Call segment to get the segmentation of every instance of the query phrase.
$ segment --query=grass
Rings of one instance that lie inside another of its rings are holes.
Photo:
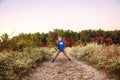
[[[23,74],[27,73],[28,72],[33,68],[35,68],[37,64],[40,64],[38,63],[48,59],[51,55],[51,52],[46,48],[39,48],[41,49],[37,48],[26,48],[22,51],[24,52],[10,51],[11,52],[4,51],[0,53],[0,80],[19,80]]]
[[[81,47],[79,46],[73,47],[68,50],[67,50],[71,55],[79,60],[83,60],[91,64],[94,64],[96,68],[103,68],[110,71],[110,72],[115,73],[116,73],[116,74],[119,79],[120,73],[120,46],[114,45],[107,46],[103,45],[99,45],[94,43],[89,43],[91,44],[87,44],[86,46]]]

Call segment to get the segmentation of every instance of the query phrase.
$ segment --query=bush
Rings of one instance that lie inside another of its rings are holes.
[[[110,71],[116,72],[117,70],[120,74],[120,46],[115,45],[105,46],[106,45],[101,45],[90,43],[83,47],[75,46],[77,47],[72,47],[69,52],[71,55],[78,59],[83,59],[90,63],[94,64],[94,66],[95,64],[97,68],[105,68],[109,70]]]
[[[110,59],[109,58],[107,66],[105,67],[113,71],[119,70],[120,72],[120,57],[115,57],[117,58],[114,57]]]
[[[44,60],[48,59],[51,55],[51,54],[47,48],[39,48],[41,49],[37,48],[26,48],[22,51],[24,52],[14,52],[16,51],[7,52],[5,51],[0,53],[0,80],[16,80],[20,79],[21,76],[27,72],[28,72],[33,68],[31,67],[35,67],[38,63],[38,62],[42,62]]]
[[[96,50],[100,49],[99,50],[101,49],[101,45],[98,46],[97,44],[89,44],[83,47],[77,46],[72,48],[69,52],[71,55],[79,59],[86,59],[84,58],[88,59],[89,56],[93,56],[94,52],[100,52]],[[95,55],[94,54],[94,56],[95,56]]]

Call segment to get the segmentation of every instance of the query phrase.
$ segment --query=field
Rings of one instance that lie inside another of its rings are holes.
[[[25,48],[22,52],[14,51],[4,51],[0,53],[0,79],[3,80],[20,80],[23,76],[23,75],[27,74],[33,69],[37,68],[37,65],[41,64],[41,62],[43,63],[44,61],[49,59],[52,55],[53,52],[55,52],[56,48],[50,48],[52,49],[44,48],[32,48],[28,47],[30,48]],[[88,64],[93,66],[99,69],[102,69],[110,72],[108,73],[111,73],[112,77],[114,77],[119,80],[120,66],[120,46],[116,45],[104,46],[106,45],[99,45],[94,43],[90,43],[85,46],[78,46],[70,47],[66,48],[66,52],[67,52],[72,56],[77,59],[81,61],[84,61],[88,63]],[[66,61],[61,61],[63,62],[59,64],[62,65],[60,64],[65,63],[64,66],[66,63]],[[50,63],[49,62],[49,66],[54,64]],[[57,63],[60,62],[59,60]],[[71,65],[70,62],[69,64]]]
[[[119,77],[120,69],[120,45],[119,47],[120,41],[120,30],[110,31],[105,31],[100,29],[98,30],[84,30],[80,32],[75,32],[71,30],[68,30],[56,29],[47,33],[38,33],[40,32],[34,33],[21,33],[11,38],[10,37],[7,33],[3,34],[0,39],[0,80],[22,80],[20,79],[24,77],[23,75],[29,75],[30,71],[31,71],[34,69],[41,68],[39,67],[40,63],[42,66],[45,60],[49,60],[45,62],[48,63],[54,67],[57,67],[56,66],[56,64],[51,64],[51,59],[49,59],[57,49],[56,46],[56,44],[58,40],[58,36],[62,36],[65,44],[66,49],[65,50],[72,56],[76,59],[81,60],[77,63],[84,61],[91,65],[100,70],[103,69],[106,71],[109,71],[109,73],[116,73],[116,79],[118,75]],[[71,67],[68,69],[73,69],[73,65],[76,65],[76,64],[73,59],[73,63],[64,62],[64,58],[62,56],[61,58],[63,61],[64,65],[62,66],[61,66],[62,64],[60,60],[56,62],[60,65],[58,68],[62,69],[61,70],[65,68],[63,67]],[[59,72],[59,69],[56,68],[56,72]],[[81,69],[80,65],[77,65],[79,67],[77,68]],[[45,70],[50,69],[52,69],[50,68],[45,68]],[[37,72],[42,75],[41,71]],[[74,69],[76,73],[76,68],[74,68]],[[79,72],[77,72],[81,74],[79,76],[83,75]],[[65,65],[68,63],[70,65]],[[88,71],[84,71],[87,73],[88,73]],[[52,70],[53,71],[54,68],[53,67]],[[93,75],[91,76],[95,76],[96,77],[97,76]],[[79,63],[82,65],[84,64]],[[70,72],[70,70],[67,71]],[[64,75],[64,73],[61,74]],[[77,73],[74,74],[77,75]],[[73,76],[73,74],[70,75]],[[46,63],[45,66],[47,65]],[[43,68],[44,69],[44,65]]]

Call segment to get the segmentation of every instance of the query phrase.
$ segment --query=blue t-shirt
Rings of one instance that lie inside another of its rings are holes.
[[[59,40],[57,43],[57,48],[61,51],[65,50],[64,49],[64,41],[63,40]]]

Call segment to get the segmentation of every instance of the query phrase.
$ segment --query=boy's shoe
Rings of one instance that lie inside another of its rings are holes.
[[[52,62],[56,61],[54,60],[53,58]]]
[[[70,60],[72,59],[68,58],[69,61],[72,61]]]

